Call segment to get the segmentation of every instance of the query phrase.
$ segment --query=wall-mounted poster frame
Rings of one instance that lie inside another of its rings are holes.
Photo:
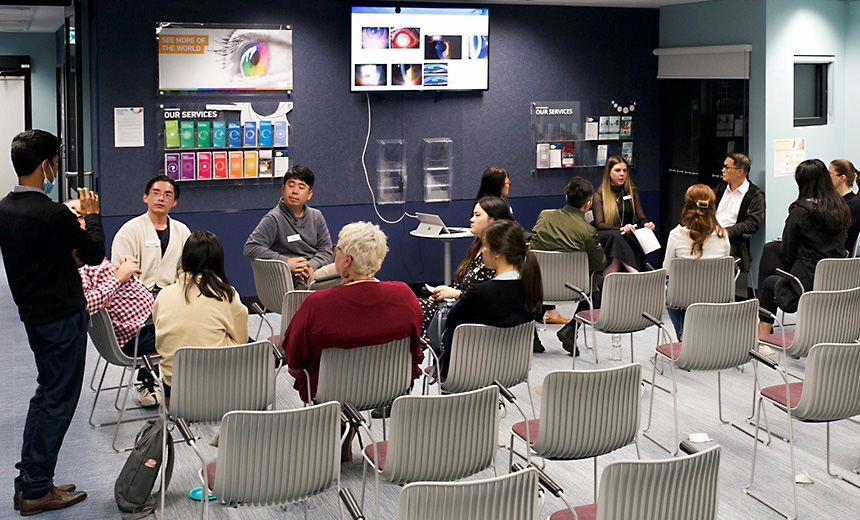
[[[256,25],[159,22],[156,27],[158,62],[158,88],[160,94],[181,92],[232,91],[240,92],[281,91],[291,92],[293,87],[292,34],[290,25]]]

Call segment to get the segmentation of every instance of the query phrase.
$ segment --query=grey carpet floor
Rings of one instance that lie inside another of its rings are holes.
[[[678,373],[679,420],[682,437],[692,432],[706,432],[721,448],[719,519],[780,518],[777,514],[740,492],[749,479],[753,440],[732,427],[720,424],[717,415],[717,377],[711,373]],[[90,343],[86,379],[78,410],[59,456],[56,483],[73,482],[90,494],[86,501],[67,510],[44,513],[41,517],[70,519],[121,518],[113,498],[113,483],[128,454],[111,450],[113,428],[90,428],[87,418],[95,396],[88,383],[98,356]],[[16,518],[12,505],[14,465],[18,459],[27,404],[35,387],[35,367],[3,271],[0,275],[0,347],[9,399],[0,417],[0,481],[5,482],[6,502],[0,502],[0,518]],[[800,518],[860,518],[860,490],[826,476],[824,461],[824,425],[795,424],[797,468],[808,472],[816,483],[799,487],[798,495]],[[187,490],[198,485],[199,460],[188,446],[178,444],[174,474],[167,496],[166,518],[189,519],[197,517],[199,504],[187,498]],[[787,508],[791,505],[788,444],[776,439],[769,447],[759,446],[758,489]],[[753,372],[750,366],[742,373],[734,369],[723,373],[723,417],[741,423],[750,414]],[[563,487],[576,505],[592,502],[592,465],[590,461],[549,462],[546,469]],[[534,356],[530,379],[536,407],[539,411],[542,380],[549,371],[570,368],[571,360],[560,348],[554,332],[560,327],[551,325],[540,334],[548,351]],[[845,422],[833,426],[832,464],[835,470],[860,482],[860,476],[851,473],[860,453],[857,424]],[[303,518],[303,507],[299,504],[281,508],[229,508],[213,504],[210,517],[238,519],[279,518]],[[667,445],[672,443],[672,396],[658,390],[655,399],[652,433]],[[643,373],[650,380],[651,370],[650,358],[657,336],[654,329],[634,335],[635,361],[643,365]],[[277,381],[277,409],[301,407],[290,377],[284,370]],[[310,519],[338,518],[333,490],[311,500]],[[598,333],[599,365],[594,366],[586,350],[576,368],[589,369],[616,366],[619,362],[608,361],[610,337]],[[400,488],[383,482],[380,496],[381,518],[394,519]],[[361,464],[356,460],[342,465],[342,481],[358,496],[361,491]],[[598,472],[611,461],[636,459],[636,451],[632,445],[598,459]],[[639,441],[643,459],[665,458],[669,455],[642,435]],[[521,418],[510,406],[499,427],[499,442],[508,443],[510,426]],[[111,400],[102,399],[96,410],[96,420],[110,420],[115,414]],[[120,429],[120,442],[130,445],[141,423],[129,423]],[[768,409],[773,429],[787,432],[785,416],[772,408]],[[542,506],[541,520],[564,505],[550,495]],[[500,475],[506,471],[508,454],[500,449],[495,460]],[[762,384],[769,385],[781,382],[774,372],[762,369]],[[525,384],[513,390],[526,409],[528,401]],[[646,422],[650,388],[642,394],[643,427]],[[372,519],[372,486],[369,482],[366,512]],[[210,439],[215,427],[198,428],[204,441]],[[202,442],[204,454],[214,459],[217,450]],[[120,372],[112,368],[107,378],[115,384]],[[259,320],[253,317],[249,325],[251,334],[255,334]],[[491,469],[471,478],[492,478]],[[669,378],[658,375],[658,384],[671,385]],[[381,435],[381,423],[374,420],[373,431]],[[625,337],[624,361],[630,359]],[[803,362],[794,362],[793,366],[801,371]],[[561,307],[562,313],[568,315],[572,309]]]

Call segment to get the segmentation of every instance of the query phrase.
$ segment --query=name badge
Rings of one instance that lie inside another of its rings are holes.
[[[146,247],[160,247],[161,243],[160,244],[160,240],[156,239],[157,240],[147,240],[145,244]]]
[[[623,200],[630,200],[633,198],[629,195],[624,195],[623,198]]]
[[[288,243],[296,242],[301,240],[301,238],[299,234],[292,234],[294,235],[290,235],[287,237]]]

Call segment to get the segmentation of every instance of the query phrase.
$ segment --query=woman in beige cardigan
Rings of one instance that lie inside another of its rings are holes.
[[[173,356],[181,346],[225,346],[245,343],[248,339],[248,312],[234,288],[229,285],[224,269],[224,254],[222,245],[216,236],[208,231],[195,231],[190,236],[182,249],[181,263],[182,273],[177,283],[164,288],[157,297],[153,309],[153,315],[156,333],[156,350],[162,357],[161,365],[166,399],[170,397]]]

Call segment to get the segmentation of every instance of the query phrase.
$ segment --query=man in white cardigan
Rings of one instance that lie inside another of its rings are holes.
[[[132,257],[138,260],[142,272],[139,281],[156,295],[162,288],[175,283],[181,270],[180,262],[182,249],[191,232],[186,225],[168,217],[170,210],[176,206],[180,193],[179,185],[172,178],[160,174],[147,182],[143,199],[148,208],[147,212],[126,222],[117,233],[112,244],[111,262],[118,266],[124,258]]]

